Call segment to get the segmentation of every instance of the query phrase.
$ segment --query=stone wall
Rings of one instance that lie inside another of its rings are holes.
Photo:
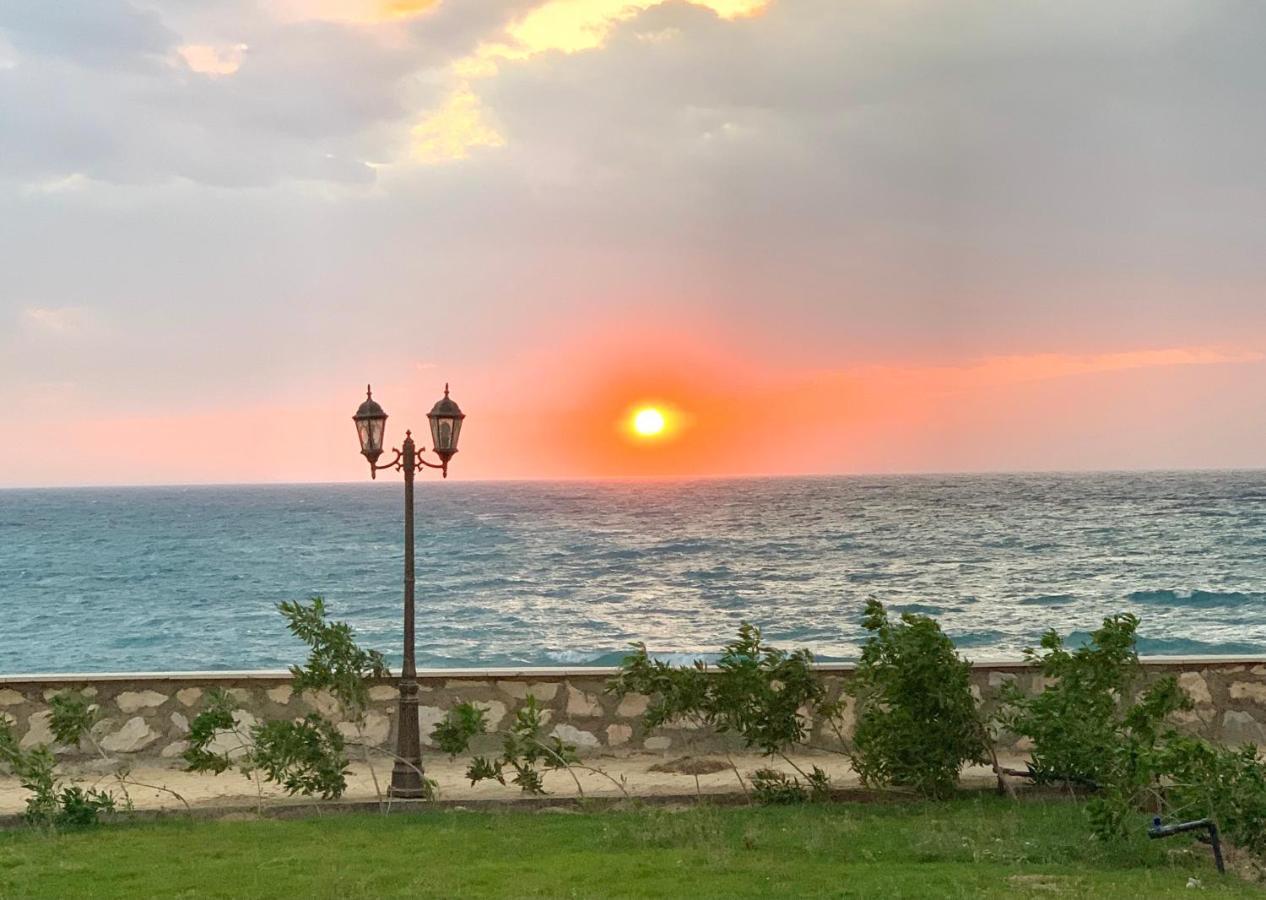
[[[49,728],[48,698],[61,691],[79,688],[98,705],[102,717],[95,734],[105,751],[123,757],[178,762],[190,721],[201,709],[205,693],[214,687],[229,691],[242,705],[246,725],[263,718],[297,717],[313,709],[338,720],[338,707],[331,697],[322,694],[294,696],[286,673],[243,673],[29,676],[0,677],[0,715],[13,725],[23,747],[54,743]],[[547,730],[591,755],[637,752],[699,752],[737,746],[731,738],[683,729],[646,730],[641,721],[647,698],[634,695],[618,700],[603,690],[613,669],[459,670],[422,673],[419,716],[425,748],[432,728],[452,705],[468,699],[485,707],[491,729],[506,726],[530,692],[544,709]],[[1208,738],[1234,744],[1249,742],[1266,745],[1266,659],[1212,658],[1153,658],[1145,664],[1150,675],[1175,673],[1196,704],[1182,724]],[[370,688],[371,708],[362,727],[340,722],[344,734],[383,744],[393,743],[397,693],[392,683],[379,683]],[[1022,663],[982,663],[974,666],[974,689],[987,706],[992,704],[1002,683],[1015,680],[1023,690],[1037,690],[1041,677]],[[821,666],[833,696],[838,696],[851,668],[847,666]],[[834,733],[815,722],[814,742],[833,743]],[[494,746],[498,739],[489,735],[476,744],[477,751]],[[852,726],[852,708],[845,708],[845,732]]]

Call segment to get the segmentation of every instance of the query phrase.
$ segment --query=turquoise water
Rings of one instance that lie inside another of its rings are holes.
[[[629,641],[641,639],[665,655],[694,656],[714,650],[744,618],[758,622],[777,643],[811,646],[822,658],[848,659],[859,650],[861,606],[872,595],[901,609],[934,614],[969,656],[1015,656],[1047,627],[1082,634],[1109,613],[1130,609],[1143,617],[1144,651],[1155,653],[1266,653],[1266,472],[836,478],[672,482],[420,483],[418,493],[418,664],[430,666],[608,664],[618,659]],[[402,489],[397,482],[356,485],[26,490],[0,490],[0,672],[184,670],[281,667],[297,660],[300,647],[284,631],[275,603],[322,592],[336,615],[354,622],[365,643],[399,657]]]

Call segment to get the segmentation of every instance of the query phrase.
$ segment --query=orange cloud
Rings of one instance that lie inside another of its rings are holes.
[[[291,22],[316,20],[361,25],[374,25],[413,17],[426,12],[435,7],[439,0],[273,0],[270,7],[273,14],[282,21]]]
[[[186,45],[178,48],[178,52],[188,67],[192,71],[213,76],[233,75],[240,67],[247,45],[239,43],[235,45],[220,47],[209,45]]]

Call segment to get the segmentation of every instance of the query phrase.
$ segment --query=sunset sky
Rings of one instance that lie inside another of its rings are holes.
[[[1015,3],[1010,0],[161,0],[4,0],[0,15],[0,485],[362,480],[351,417],[369,381],[389,414],[388,442],[423,424],[446,381],[468,415],[453,478],[499,478],[1266,466],[1266,4],[1215,0]],[[663,413],[663,433],[638,437],[630,419],[646,406]]]

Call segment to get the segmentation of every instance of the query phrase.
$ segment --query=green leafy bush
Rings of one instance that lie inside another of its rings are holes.
[[[243,729],[233,697],[217,689],[208,693],[203,709],[190,725],[189,745],[183,755],[188,770],[216,774],[235,768],[245,777],[260,777],[266,782],[277,784],[290,795],[318,796],[324,799],[338,798],[347,790],[346,777],[350,770],[343,737],[332,723],[314,712],[300,719],[264,721]]]
[[[508,778],[526,794],[544,795],[544,773],[553,770],[568,769],[579,764],[575,746],[552,736],[542,736],[543,724],[541,710],[535,697],[529,694],[510,727],[502,735],[502,751],[497,757],[475,756],[468,765],[467,777],[473,785],[485,780],[494,780],[505,786]],[[473,738],[486,732],[486,711],[467,701],[450,709],[445,720],[438,724],[431,734],[432,741],[451,756],[466,752]]]
[[[183,755],[188,770],[218,774],[234,767],[244,775],[277,784],[291,795],[317,796],[327,799],[338,798],[346,791],[346,777],[350,770],[344,737],[330,720],[314,712],[294,720],[268,720],[243,729],[236,702],[224,691],[211,691],[190,727],[189,745]],[[313,596],[308,604],[286,601],[277,606],[291,632],[309,645],[309,655],[305,665],[291,667],[294,694],[318,690],[328,690],[338,701],[349,721],[362,721],[368,702],[368,680],[389,675],[381,653],[359,647],[349,623],[328,621],[323,597]]]
[[[1178,821],[1187,821],[1200,818],[1213,818],[1226,838],[1239,848],[1261,859],[1266,858],[1266,768],[1259,758],[1257,748],[1251,745],[1235,748],[1217,746],[1198,738],[1173,734],[1164,745],[1157,768],[1164,773],[1164,810],[1167,818]]]
[[[868,602],[863,623],[870,636],[863,648],[861,661],[845,689],[857,699],[857,715],[852,762],[864,784],[909,786],[927,797],[946,797],[954,791],[963,764],[989,762],[988,736],[970,689],[970,664],[956,654],[953,644],[931,617],[905,613],[898,624],[891,621],[880,601]]]
[[[1143,675],[1136,648],[1138,618],[1127,613],[1106,618],[1085,645],[1070,651],[1055,630],[1045,633],[1039,649],[1026,650],[1027,661],[1038,669],[1049,683],[1041,693],[1028,697],[1009,684],[1004,690],[1001,723],[1013,733],[1029,737],[1033,743],[1031,771],[1036,781],[1081,783],[1090,786],[1121,780],[1126,774],[1122,768],[1140,748],[1153,746],[1169,713],[1190,705],[1172,677],[1161,679],[1140,695]]]
[[[801,783],[800,779],[792,775],[768,768],[762,768],[752,774],[752,798],[763,805],[787,805],[827,800],[830,796],[830,782],[827,773],[815,765],[805,777],[805,783]]]
[[[746,747],[759,749],[765,755],[781,754],[806,741],[813,714],[830,717],[839,712],[835,704],[827,703],[825,686],[812,667],[813,657],[807,649],[787,651],[766,644],[757,626],[743,622],[736,640],[726,644],[714,670],[699,660],[693,665],[677,667],[650,657],[645,644],[634,644],[634,652],[622,660],[620,673],[611,680],[607,689],[621,697],[632,692],[650,697],[644,720],[648,729],[681,722],[712,727],[719,732],[738,734]]]
[[[66,785],[58,774],[56,758],[48,747],[41,746],[26,750],[21,749],[8,721],[0,717],[0,766],[12,773],[18,780],[21,787],[28,792],[24,817],[29,824],[49,829],[80,828],[98,824],[101,813],[112,813],[117,809],[113,794],[93,788],[84,789],[77,785]]]
[[[324,597],[314,595],[307,606],[298,601],[279,603],[278,610],[286,618],[288,630],[309,646],[309,656],[304,666],[291,666],[292,688],[296,694],[309,690],[329,690],[353,718],[364,712],[368,702],[368,679],[390,676],[382,654],[378,651],[363,649],[356,643],[353,630],[349,623],[327,621]]]

